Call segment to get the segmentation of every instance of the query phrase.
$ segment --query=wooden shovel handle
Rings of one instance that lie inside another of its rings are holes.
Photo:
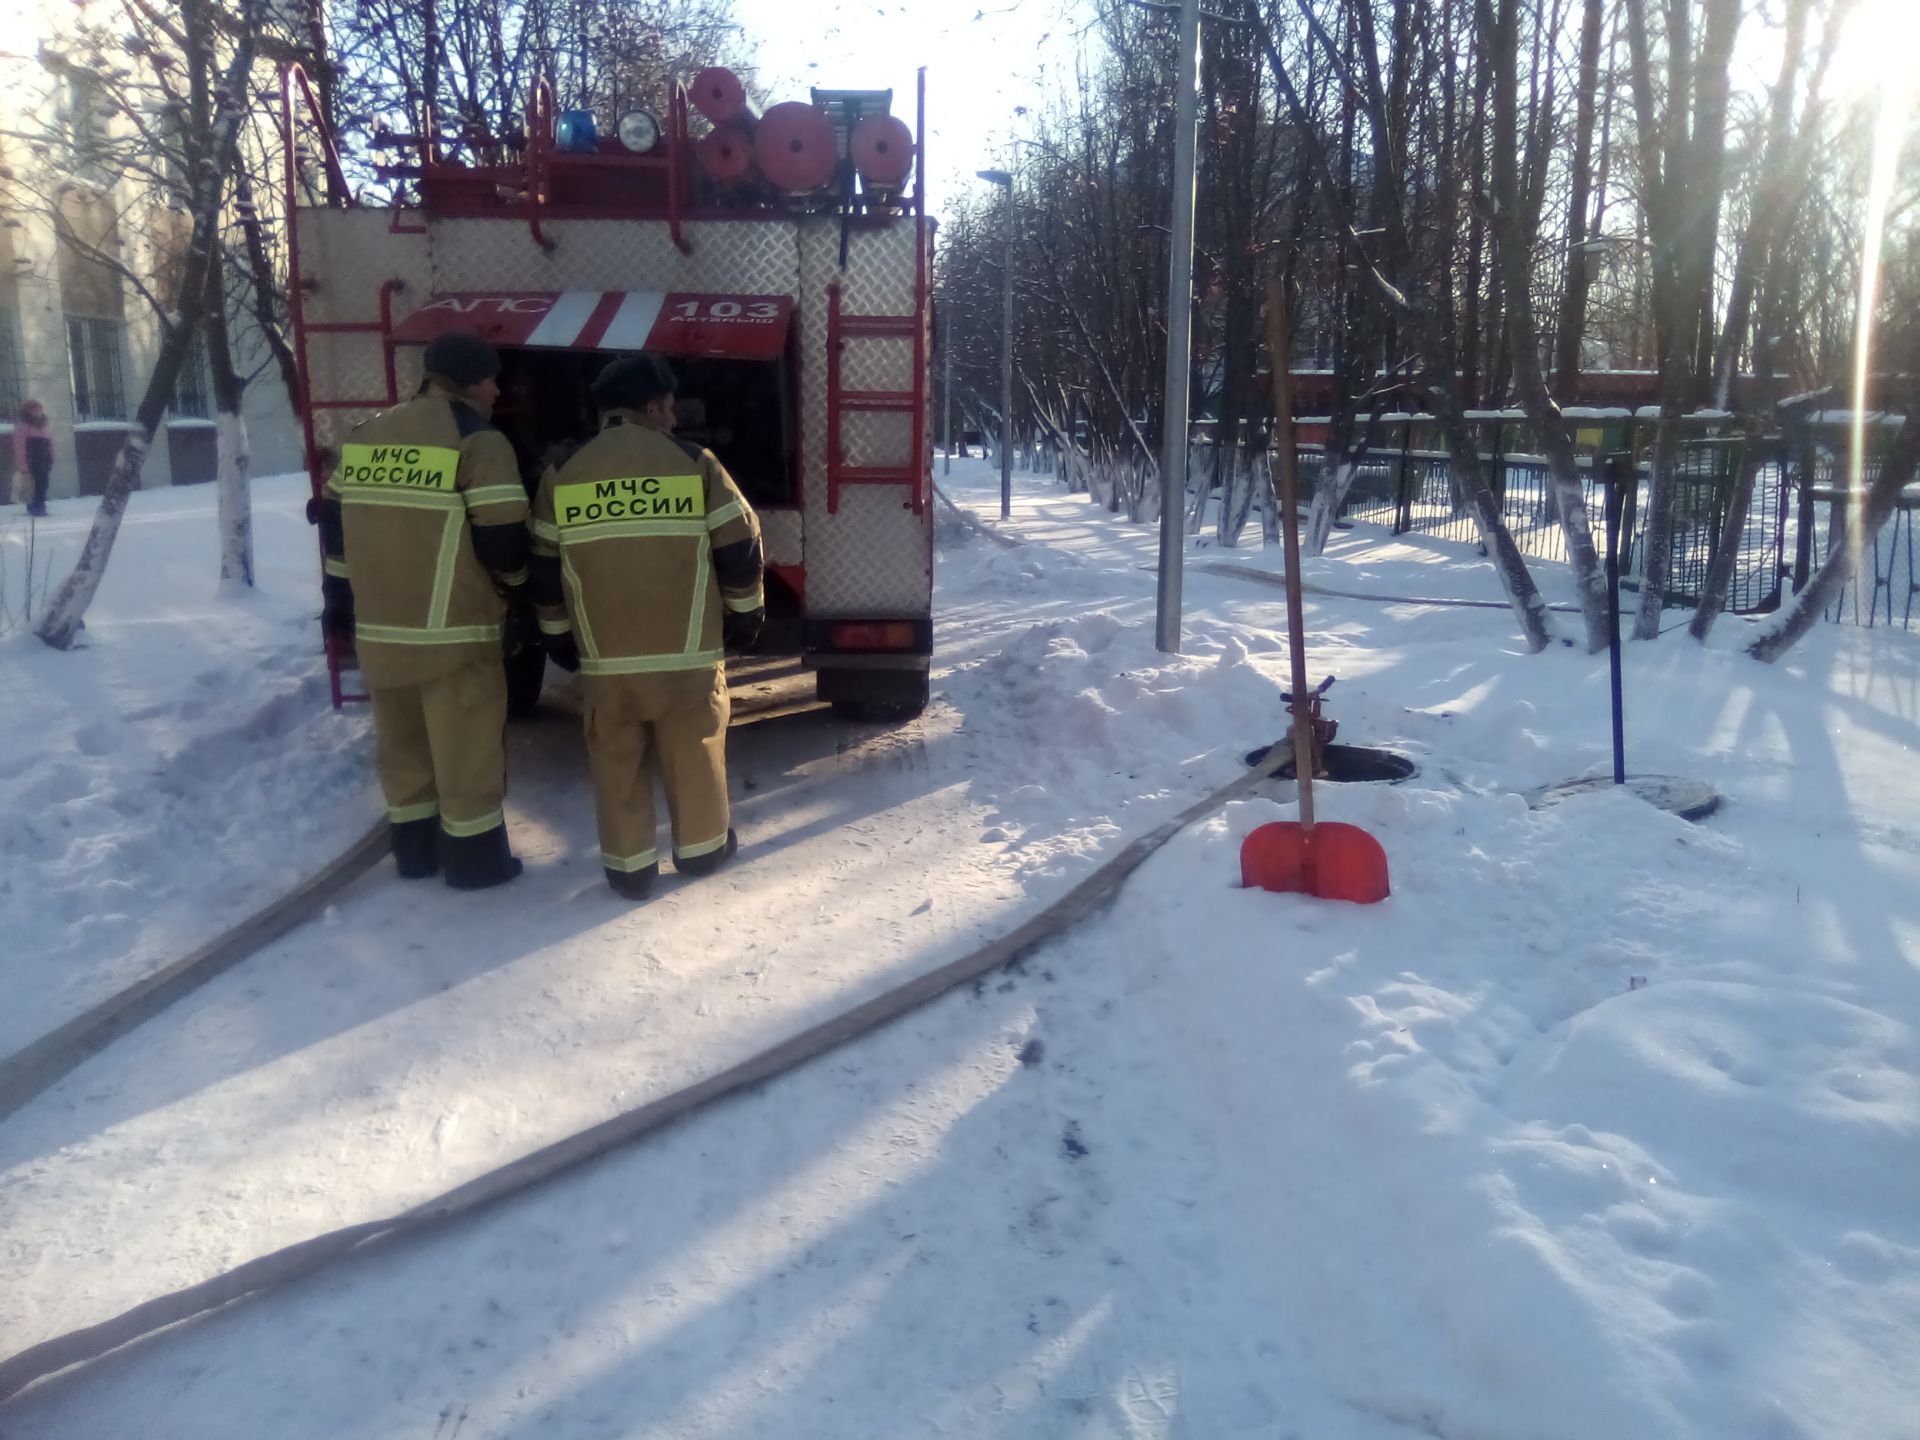
[[[1269,458],[1277,473],[1284,544],[1286,591],[1291,662],[1294,751],[1302,832],[1310,835],[1314,822],[1312,774],[1317,759],[1313,745],[1304,643],[1303,605],[1297,509],[1298,484],[1284,287],[1277,275],[1266,282],[1267,326],[1274,401],[1274,418]]]

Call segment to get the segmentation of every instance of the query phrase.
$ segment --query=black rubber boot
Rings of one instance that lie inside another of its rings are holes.
[[[622,898],[634,901],[642,901],[649,897],[660,872],[660,868],[657,862],[640,870],[628,872],[605,868],[604,873],[611,889]]]
[[[439,846],[446,884],[461,890],[479,890],[507,883],[522,873],[522,862],[510,853],[506,827],[502,824],[475,836],[457,837],[442,833],[439,838]]]
[[[693,858],[675,857],[675,868],[679,874],[690,877],[700,877],[711,873],[737,854],[738,847],[737,834],[729,827],[724,847]]]
[[[390,822],[390,843],[399,877],[403,879],[429,878],[440,872],[438,817],[430,816],[425,818],[402,822]]]

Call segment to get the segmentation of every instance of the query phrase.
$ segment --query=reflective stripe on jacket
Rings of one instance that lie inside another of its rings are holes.
[[[322,498],[338,504],[337,545],[327,546],[326,573],[352,581],[356,642],[364,673],[375,683],[403,683],[420,669],[440,669],[431,651],[500,643],[506,604],[502,591],[526,584],[527,501],[510,441],[453,393],[431,384],[424,393],[361,424],[348,436]]]
[[[584,675],[606,675],[680,671],[718,665],[724,658],[722,619],[725,611],[752,612],[763,607],[761,542],[757,516],[713,454],[645,425],[633,411],[610,412],[603,430],[559,468],[543,475],[533,510],[534,591],[542,628],[549,633],[574,632]]]

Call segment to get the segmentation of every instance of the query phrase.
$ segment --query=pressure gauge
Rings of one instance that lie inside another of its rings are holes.
[[[644,154],[655,148],[660,138],[660,123],[654,116],[643,110],[633,110],[622,115],[618,121],[617,132],[619,140],[626,149],[635,154]]]

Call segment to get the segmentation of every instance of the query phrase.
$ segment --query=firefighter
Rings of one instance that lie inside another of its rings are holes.
[[[429,342],[422,355],[425,377],[415,397],[356,426],[341,448],[339,464],[324,490],[319,516],[325,554],[326,625],[331,635],[354,642],[375,721],[377,772],[387,801],[392,850],[400,876],[421,879],[439,873],[456,889],[482,889],[512,880],[522,869],[511,852],[504,820],[506,685],[501,648],[508,607],[528,590],[527,496],[509,440],[489,423],[500,367],[495,351],[476,335],[451,331]]]
[[[583,676],[585,734],[594,782],[602,863],[608,882],[625,899],[645,899],[660,872],[650,770],[657,765],[669,799],[674,867],[683,876],[707,875],[736,853],[737,837],[731,827],[724,751],[730,704],[723,665],[725,648],[751,648],[763,621],[762,558],[758,518],[724,468],[708,450],[674,439],[676,378],[664,359],[644,354],[612,361],[591,385],[602,428],[558,470],[548,469],[537,492],[532,525],[534,598],[551,659]]]

